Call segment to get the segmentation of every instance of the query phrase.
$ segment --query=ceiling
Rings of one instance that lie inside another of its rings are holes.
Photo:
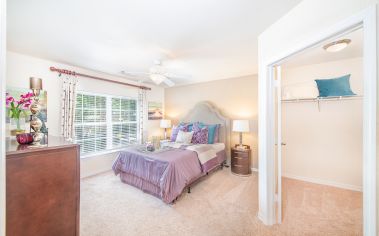
[[[120,71],[147,71],[153,64],[154,60],[161,59],[170,74],[175,74],[181,77],[173,80],[177,84],[187,84],[234,77],[257,73],[258,62],[257,47],[257,36],[302,0],[177,0],[114,0],[110,1],[90,0],[32,0],[12,0],[7,2],[8,46],[9,50],[115,75],[121,75]]]
[[[289,68],[322,63],[360,57],[364,56],[363,55],[363,29],[359,29],[344,35],[326,41],[315,47],[305,51],[300,54],[290,58],[290,60],[286,62],[281,65]],[[338,52],[328,52],[323,49],[323,46],[327,44],[342,39],[350,39],[351,43],[344,49]]]

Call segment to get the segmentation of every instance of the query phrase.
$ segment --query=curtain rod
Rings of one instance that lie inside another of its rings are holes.
[[[134,87],[146,90],[151,90],[151,88],[144,86],[136,85],[128,83],[116,81],[99,77],[85,74],[74,72],[76,71],[71,71],[69,70],[56,68],[52,66],[50,67],[50,71],[57,72],[60,74],[65,74],[74,76],[78,76],[85,77],[98,80],[114,83],[121,84],[127,86]]]

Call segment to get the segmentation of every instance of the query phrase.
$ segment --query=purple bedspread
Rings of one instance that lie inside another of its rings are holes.
[[[116,175],[121,173],[121,179],[125,182],[133,185],[161,198],[164,202],[169,203],[173,201],[183,190],[190,183],[202,175],[201,167],[198,159],[196,153],[191,151],[178,149],[173,149],[158,153],[143,153],[134,148],[130,148],[120,153],[113,166],[113,169]],[[129,177],[129,179],[125,179],[124,177]],[[158,189],[154,189],[155,185]]]
[[[157,153],[145,153],[137,150],[138,147],[132,147],[121,152],[113,165],[113,170],[116,175],[120,174],[120,177],[123,182],[139,188],[148,193],[160,198],[166,203],[172,202],[175,198],[181,194],[184,188],[196,180],[210,170],[217,166],[225,160],[225,151],[221,152],[205,166],[201,166],[198,158],[196,152],[188,150],[178,149],[172,149]]]

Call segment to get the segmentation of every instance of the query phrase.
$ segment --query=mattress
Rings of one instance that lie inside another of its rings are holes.
[[[225,150],[225,144],[223,143],[216,143],[212,144],[209,144],[214,148],[216,152],[219,152]]]

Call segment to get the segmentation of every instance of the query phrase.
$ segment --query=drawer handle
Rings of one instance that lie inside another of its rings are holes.
[[[244,159],[246,158],[240,157],[233,157],[236,159]]]
[[[243,167],[243,165],[239,165],[235,164],[232,166],[239,167]]]
[[[236,154],[246,154],[246,152],[235,151]]]

